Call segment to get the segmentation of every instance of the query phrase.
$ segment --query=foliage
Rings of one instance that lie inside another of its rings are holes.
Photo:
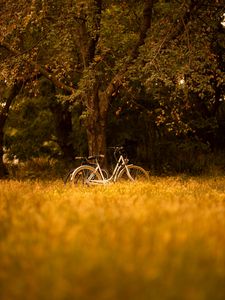
[[[7,128],[5,134],[5,145],[9,150],[8,156],[12,158],[15,154],[20,160],[26,160],[35,157],[52,154],[55,152],[60,152],[55,141],[54,133],[53,118],[51,112],[48,108],[47,104],[44,98],[39,97],[27,99],[26,96],[14,105],[9,122],[8,121]]]
[[[90,132],[95,139],[100,132],[98,126],[103,124],[101,135],[106,131],[108,144],[117,143],[123,144],[129,141],[135,141],[139,145],[132,152],[137,160],[142,161],[153,169],[164,170],[168,163],[163,159],[170,156],[177,157],[183,152],[183,161],[189,148],[194,155],[196,147],[204,154],[214,149],[223,149],[225,144],[223,136],[224,125],[223,121],[225,59],[224,54],[225,29],[222,24],[224,8],[220,0],[154,1],[149,28],[146,37],[138,48],[135,48],[142,36],[142,27],[145,16],[144,7],[148,1],[67,0],[33,0],[25,1],[1,0],[0,7],[1,16],[0,49],[0,67],[1,96],[10,87],[18,82],[22,83],[23,88],[11,109],[7,126],[4,130],[6,147],[10,148],[11,155],[16,154],[25,159],[41,155],[58,153],[71,158],[76,154],[87,153],[87,141],[90,137],[85,131]],[[42,85],[43,77],[52,82],[51,90]],[[5,106],[5,97],[0,96],[0,103]],[[107,101],[103,101],[102,95],[108,96]],[[101,111],[107,111],[102,119]],[[14,121],[17,113],[19,122]]]
[[[224,50],[221,42],[225,36],[225,31],[221,24],[221,17],[223,13],[223,8],[219,4],[212,7],[210,0],[206,3],[197,5],[195,10],[191,11],[193,1],[188,2],[183,6],[177,5],[177,1],[166,3],[163,0],[156,5],[155,17],[157,20],[153,26],[150,34],[140,57],[140,61],[137,67],[138,77],[141,73],[141,81],[145,82],[146,90],[158,99],[159,105],[156,111],[157,116],[156,121],[158,125],[164,124],[169,131],[173,131],[178,135],[186,134],[189,132],[195,133],[199,128],[209,129],[214,129],[216,125],[213,119],[218,106],[223,102],[224,94],[224,56],[220,53]]]
[[[5,131],[5,146],[8,158],[11,159],[16,156],[22,161],[29,160],[35,158],[42,157],[59,159],[63,157],[62,149],[60,147],[60,142],[57,135],[55,121],[53,113],[50,108],[51,104],[50,99],[39,95],[39,97],[26,98],[25,96],[15,103],[11,111],[10,118],[7,123]],[[69,140],[73,143],[74,149],[77,149],[77,155],[83,155],[87,152],[85,140],[85,133],[80,120],[79,107],[73,109],[72,113],[73,133]]]

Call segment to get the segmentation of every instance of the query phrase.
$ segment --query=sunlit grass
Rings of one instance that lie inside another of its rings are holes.
[[[12,181],[0,182],[0,300],[17,299],[54,299],[111,299],[120,300],[133,299],[210,300],[225,299],[225,178],[220,177],[212,179],[162,178],[153,178],[147,183],[127,183],[96,187],[82,187],[76,188],[66,187],[60,182],[20,182]]]

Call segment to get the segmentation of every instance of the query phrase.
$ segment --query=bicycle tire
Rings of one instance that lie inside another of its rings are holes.
[[[71,177],[75,169],[73,169],[69,171],[66,175],[63,181],[65,185],[71,182]]]
[[[81,185],[88,184],[88,181],[91,180],[101,180],[101,175],[96,171],[94,167],[87,165],[83,165],[75,169],[71,176],[71,183],[75,184],[76,185]]]
[[[127,171],[125,167],[121,170],[119,174],[118,173],[117,181],[127,180],[134,181],[141,180],[139,181],[144,181],[149,180],[149,175],[147,171],[141,167],[136,165],[127,165],[126,167],[128,168],[130,175],[130,177],[127,173]]]

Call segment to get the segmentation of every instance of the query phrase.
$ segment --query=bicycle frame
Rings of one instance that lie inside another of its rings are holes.
[[[115,183],[121,170],[124,168],[125,168],[128,176],[132,181],[133,179],[130,174],[129,169],[126,167],[128,166],[127,164],[128,160],[124,158],[122,154],[121,153],[111,176],[107,179],[105,178],[103,174],[100,166],[98,162],[96,160],[96,165],[95,172],[98,172],[100,175],[102,179],[98,180],[99,179],[92,179],[92,173],[86,180],[86,184],[91,185],[106,184],[111,182]],[[131,165],[130,163],[129,166]]]

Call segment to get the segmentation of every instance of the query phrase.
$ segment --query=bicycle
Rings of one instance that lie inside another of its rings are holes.
[[[133,164],[128,164],[129,161],[128,158],[124,157],[124,152],[123,154],[124,148],[122,147],[112,147],[114,150],[114,156],[117,162],[113,170],[112,175],[108,178],[105,177],[102,169],[98,162],[99,155],[93,156],[95,160],[95,167],[88,165],[82,165],[74,170],[74,171],[71,175],[71,181],[74,183],[80,183],[84,184],[91,185],[107,184],[111,182],[115,183],[116,181],[127,180],[133,181],[138,180],[149,180],[149,175],[147,171],[141,167]],[[119,156],[117,159],[117,154]]]
[[[100,165],[99,160],[99,159],[104,158],[104,155],[100,155],[98,156],[91,156],[85,157],[81,156],[79,157],[75,157],[75,160],[80,160],[81,162],[81,166],[84,165],[86,166],[87,165],[95,166]],[[73,168],[67,173],[63,181],[64,181],[64,184],[72,183],[71,182],[73,172],[78,168]],[[104,178],[108,178],[109,176],[108,172],[105,169],[101,168],[102,172],[104,176]],[[73,183],[79,183],[79,178],[77,177],[75,182]],[[82,179],[81,177],[80,180]],[[94,163],[93,161],[94,159]]]

